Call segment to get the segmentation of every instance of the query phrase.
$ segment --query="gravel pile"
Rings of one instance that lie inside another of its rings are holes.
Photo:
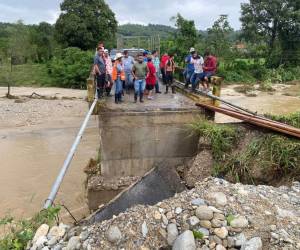
[[[209,178],[197,183],[195,188],[176,195],[172,198],[161,202],[153,206],[136,206],[110,220],[84,227],[78,227],[66,230],[65,234],[61,237],[62,233],[58,234],[59,238],[56,245],[49,246],[52,238],[51,230],[57,232],[53,228],[41,235],[36,236],[33,249],[68,249],[139,249],[143,250],[162,249],[184,250],[235,249],[251,250],[268,249],[300,249],[300,182],[294,182],[292,187],[283,186],[278,188],[267,186],[256,186],[237,184],[232,184],[224,180],[213,178]],[[65,228],[61,224],[58,228]]]

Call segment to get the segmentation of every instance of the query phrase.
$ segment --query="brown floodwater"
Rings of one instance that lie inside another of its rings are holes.
[[[24,217],[31,216],[41,208],[50,191],[52,185],[64,161],[81,123],[82,118],[74,118],[68,125],[53,127],[48,125],[44,128],[6,129],[0,129],[0,199],[1,203],[0,210],[0,218],[6,215],[12,215],[16,217]],[[83,170],[90,158],[96,156],[99,145],[99,132],[97,122],[94,117],[90,122],[71,164],[70,168],[65,178],[55,202],[64,204],[71,210],[76,210],[81,216],[86,212],[86,206],[84,188],[85,175]]]
[[[234,104],[260,114],[266,114],[283,115],[295,112],[300,111],[300,84],[296,85],[293,85],[289,87],[272,92],[257,92],[257,96],[253,97],[248,97],[243,94],[238,93],[233,90],[234,86],[230,86],[223,90],[222,98]],[[239,120],[224,115],[218,114],[216,116],[216,121],[221,123],[226,122],[235,122]]]
[[[58,122],[56,121],[31,127],[17,127],[13,126],[0,128],[0,218],[8,214],[18,217],[25,217],[30,216],[41,209],[45,200],[49,193],[52,185],[61,167],[81,124],[83,116],[76,116],[74,111],[74,117],[65,117]],[[81,216],[88,212],[85,199],[84,186],[85,176],[83,170],[90,158],[96,157],[99,146],[99,132],[97,118],[93,116],[83,137],[59,192],[56,202],[65,204],[70,210],[75,211],[75,215]],[[300,111],[300,86],[298,85],[270,94],[268,93],[259,92],[256,97],[248,97],[234,91],[232,86],[222,89],[222,97],[231,102],[259,113],[286,114],[291,112]],[[235,120],[227,116],[217,115],[217,122],[230,122]],[[283,95],[288,92],[289,96]]]

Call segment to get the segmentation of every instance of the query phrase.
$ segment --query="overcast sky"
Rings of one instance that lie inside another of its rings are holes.
[[[240,24],[239,20],[240,14],[240,4],[248,0],[173,0],[105,0],[116,14],[117,19],[120,24],[129,23],[149,24],[147,23],[171,25],[170,18],[178,13],[178,12],[188,19],[194,20],[198,29],[205,29],[211,26],[220,14],[228,14],[230,22],[233,28],[238,29],[240,28]],[[0,22],[14,22],[21,19],[27,24],[40,23],[38,22],[44,21],[54,23],[59,15],[59,5],[62,0],[0,0]]]

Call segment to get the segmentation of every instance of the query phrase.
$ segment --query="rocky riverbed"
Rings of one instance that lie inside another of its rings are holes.
[[[300,183],[295,181],[291,187],[283,186],[277,188],[269,186],[257,186],[237,184],[232,184],[224,180],[211,177],[195,184],[195,188],[176,195],[172,198],[161,202],[153,206],[136,206],[120,214],[109,220],[90,225],[71,227],[62,224],[51,228],[44,225],[38,230],[32,243],[28,248],[32,250],[41,249],[69,250],[80,249],[139,249],[143,250],[158,249],[190,250],[229,249],[257,250],[262,249],[300,249]]]

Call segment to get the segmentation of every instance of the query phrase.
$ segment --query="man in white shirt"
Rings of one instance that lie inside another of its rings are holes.
[[[193,58],[191,59],[191,63],[194,64],[194,69],[195,69],[190,81],[191,81],[192,85],[192,91],[196,91],[195,90],[200,81],[203,76],[203,68],[204,62],[203,57],[195,53],[194,55],[193,53]]]

